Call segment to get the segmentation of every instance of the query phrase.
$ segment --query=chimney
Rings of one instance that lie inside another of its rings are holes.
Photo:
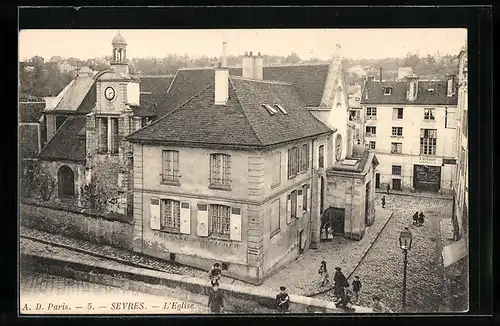
[[[242,77],[245,78],[253,78],[254,65],[254,61],[250,51],[250,56],[247,51],[245,54],[242,59]]]
[[[245,53],[242,59],[242,77],[245,78],[261,80],[263,79],[263,59],[259,51],[257,56],[253,56],[253,52],[249,52],[249,54]]]
[[[447,97],[453,97],[455,94],[455,75],[453,74],[449,74],[451,75],[447,75]]]
[[[226,67],[216,67],[215,70],[215,98],[214,105],[225,105],[227,104],[229,88],[229,69]]]
[[[260,52],[257,53],[259,54],[252,59],[254,60],[253,67],[254,71],[253,72],[253,79],[260,80],[264,79],[263,78],[263,59]]]
[[[222,51],[221,66],[223,67],[227,67],[227,42],[225,41],[223,41],[222,46]]]
[[[382,67],[380,67],[380,72],[379,79],[381,83],[383,81],[382,74],[382,70],[383,72]]]
[[[407,100],[411,102],[415,101],[418,95],[418,76],[416,75],[410,75],[412,76],[407,76],[406,78],[408,82],[407,93]]]

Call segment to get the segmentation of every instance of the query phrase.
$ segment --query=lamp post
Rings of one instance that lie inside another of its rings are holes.
[[[399,244],[401,249],[402,249],[404,255],[404,259],[403,282],[403,289],[402,310],[406,312],[406,289],[407,267],[407,254],[410,249],[411,249],[412,239],[412,234],[406,226],[403,231],[400,233],[399,240]]]

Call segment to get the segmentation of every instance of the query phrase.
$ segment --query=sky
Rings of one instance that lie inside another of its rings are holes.
[[[269,55],[287,56],[293,51],[305,60],[312,58],[329,59],[335,51],[337,42],[341,45],[341,57],[352,59],[376,59],[390,57],[404,57],[408,52],[424,55],[437,53],[457,55],[467,39],[467,29],[427,29],[272,29],[192,30],[120,30],[127,42],[127,58],[164,57],[169,53],[197,57],[204,55],[210,57],[220,57],[222,50],[222,41],[226,39],[228,55],[239,55],[251,51]],[[24,61],[38,54],[48,61],[52,56],[71,57],[86,59],[111,55],[111,41],[118,32],[118,30],[66,30],[22,30],[19,34],[19,58]]]

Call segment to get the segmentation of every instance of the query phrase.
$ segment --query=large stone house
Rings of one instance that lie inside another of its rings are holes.
[[[358,239],[363,236],[365,227],[373,221],[374,170],[378,163],[373,154],[358,148],[354,152],[352,126],[348,121],[348,98],[339,55],[334,56],[330,65],[282,66],[264,67],[261,55],[250,54],[245,55],[240,69],[221,67],[213,69],[180,69],[156,109],[161,118],[128,136],[126,140],[133,143],[134,165],[134,251],[207,269],[216,260],[221,262],[228,275],[257,284],[309,248],[317,248],[322,238],[321,227],[328,232]]]

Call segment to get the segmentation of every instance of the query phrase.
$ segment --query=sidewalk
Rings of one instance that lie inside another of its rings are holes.
[[[425,198],[443,199],[447,199],[451,200],[453,199],[453,195],[448,195],[436,193],[418,192],[402,191],[390,189],[390,195],[394,195],[409,196]],[[387,194],[387,191],[382,189],[375,189],[376,193],[381,194]]]
[[[338,266],[342,268],[344,275],[349,278],[373,244],[384,227],[390,219],[394,211],[388,209],[384,209],[380,206],[376,206],[376,215],[374,223],[366,230],[362,239],[358,241],[346,239],[341,237],[335,237],[332,242],[324,242],[320,243],[320,248],[316,250],[312,249],[308,250],[303,256],[264,281],[262,287],[275,290],[282,286],[286,286],[289,293],[307,296],[313,296],[330,288],[327,286],[321,288],[318,272],[322,259],[326,261],[331,280],[333,283],[334,268]]]

